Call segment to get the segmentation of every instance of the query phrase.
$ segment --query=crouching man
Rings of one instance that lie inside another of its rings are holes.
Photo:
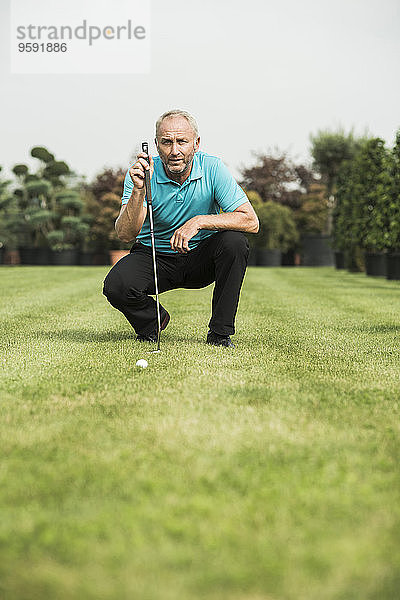
[[[120,260],[110,271],[105,279],[103,292],[111,304],[123,313],[136,332],[138,340],[154,342],[157,338],[157,321],[155,301],[150,295],[155,295],[150,230],[145,193],[145,170],[150,168],[159,292],[179,288],[202,288],[215,281],[212,302],[212,312],[206,341],[210,344],[233,348],[231,337],[235,332],[235,319],[249,252],[248,242],[244,233],[257,233],[259,228],[258,219],[245,194],[220,159],[199,151],[200,138],[195,118],[185,111],[173,110],[163,114],[156,123],[156,144],[159,155],[147,162],[146,155],[141,153],[126,175],[121,210],[115,224],[118,237],[125,242],[136,240],[129,255]],[[162,330],[168,325],[171,315],[160,305]]]

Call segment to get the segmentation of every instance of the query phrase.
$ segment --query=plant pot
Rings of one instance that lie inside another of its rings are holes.
[[[387,268],[386,253],[371,253],[365,252],[365,266],[366,274],[370,276],[379,276],[386,277],[387,272]]]
[[[386,254],[387,265],[387,269],[386,278],[389,280],[400,280],[400,252],[394,252]]]
[[[336,269],[345,269],[345,256],[344,252],[340,251],[334,251],[334,255],[335,265]]]
[[[51,264],[50,259],[50,249],[45,247],[30,248],[28,247],[23,247],[19,249],[20,255],[21,264],[26,265],[47,265]]]
[[[365,257],[363,252],[360,247],[356,246],[354,247],[350,247],[346,250],[344,254],[345,260],[345,268],[350,272],[361,272],[365,271]]]
[[[322,235],[308,235],[302,237],[301,243],[302,249],[301,253],[302,257],[301,264],[304,266],[334,266],[334,253],[332,247],[332,239],[330,236]]]
[[[55,266],[73,266],[78,264],[78,257],[79,253],[78,249],[65,249],[67,250],[54,251],[56,250],[51,251],[51,264]]]
[[[3,264],[6,265],[16,265],[20,264],[20,254],[18,250],[9,250],[5,249],[4,251],[3,260]]]
[[[78,260],[78,264],[81,266],[92,266],[94,263],[94,252],[81,252],[83,251],[79,252]]]
[[[110,257],[109,252],[97,252],[99,253],[95,253],[94,260],[94,265],[97,266],[109,266],[110,264]]]
[[[110,264],[110,260],[109,253],[105,252],[104,253],[98,252],[80,252],[79,255],[78,264],[82,266],[101,266]]]
[[[258,249],[257,254],[257,266],[263,266],[276,267],[281,266],[281,260],[282,254],[281,250],[277,249]]]
[[[119,260],[130,253],[130,251],[128,250],[111,250],[109,251],[110,259],[110,263],[112,266],[116,264]]]
[[[281,265],[284,266],[295,266],[296,262],[296,254],[294,249],[292,249],[282,253],[281,261]]]
[[[257,249],[252,247],[250,247],[248,261],[247,266],[256,266],[257,262]]]

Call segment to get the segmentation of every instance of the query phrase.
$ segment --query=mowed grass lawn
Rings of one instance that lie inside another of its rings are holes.
[[[162,337],[162,353],[150,354],[151,346],[136,343],[128,322],[100,294],[107,268],[63,267],[3,267],[0,271],[1,308],[0,598],[8,600],[125,600],[332,600],[400,599],[400,356],[400,283],[324,268],[251,268],[247,273],[239,308],[235,351],[205,345],[212,289],[171,291],[160,297],[173,317]],[[146,371],[134,367],[140,357],[150,361]]]

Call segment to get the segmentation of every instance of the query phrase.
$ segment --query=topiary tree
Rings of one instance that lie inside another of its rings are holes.
[[[13,171],[18,181],[19,186],[13,192],[20,211],[21,231],[24,244],[30,247],[48,246],[50,242],[53,247],[57,239],[57,246],[63,245],[68,248],[77,244],[89,227],[80,216],[83,209],[83,202],[80,194],[71,188],[74,183],[75,175],[64,161],[57,161],[54,155],[43,146],[36,146],[31,149],[31,156],[41,161],[36,173],[30,173],[28,167],[23,164],[18,164],[13,167]],[[65,222],[61,228],[62,218],[66,216],[77,217],[83,222],[78,225],[74,222]],[[63,233],[52,233],[57,230]],[[57,192],[64,193],[62,197]]]

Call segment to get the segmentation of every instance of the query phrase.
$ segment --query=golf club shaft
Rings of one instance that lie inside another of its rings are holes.
[[[151,186],[150,171],[146,169],[145,174],[145,180],[146,198],[149,212],[150,230],[152,248],[153,264],[154,277],[156,301],[157,321],[157,350],[161,350],[160,349],[161,322],[159,301],[158,280],[155,248],[153,212]],[[142,142],[142,150],[147,156],[148,163],[150,164],[148,146],[148,142]]]

